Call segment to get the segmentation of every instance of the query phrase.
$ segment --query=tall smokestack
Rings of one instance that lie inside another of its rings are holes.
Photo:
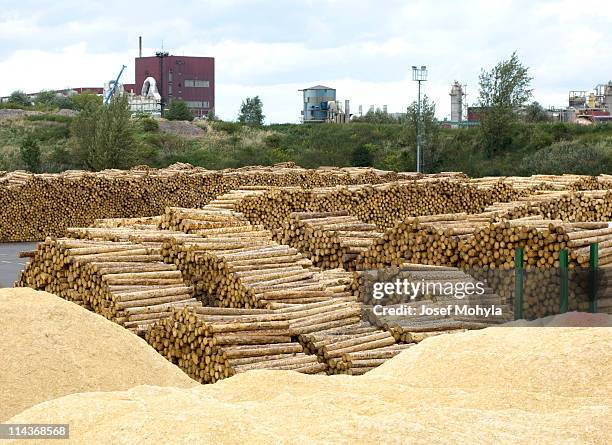
[[[142,56],[142,36],[139,36],[139,58],[143,57]]]

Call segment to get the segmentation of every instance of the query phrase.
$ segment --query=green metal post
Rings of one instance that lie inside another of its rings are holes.
[[[589,262],[590,274],[590,300],[589,311],[593,313],[597,312],[597,301],[598,279],[598,243],[590,243],[590,258]]]
[[[566,313],[569,308],[569,294],[568,271],[568,253],[567,249],[560,250],[560,313]]]
[[[524,255],[523,248],[518,247],[515,252],[515,279],[514,302],[514,316],[515,320],[523,319],[523,259]]]

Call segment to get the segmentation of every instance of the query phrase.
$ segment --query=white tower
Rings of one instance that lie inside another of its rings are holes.
[[[463,107],[462,106],[463,93],[463,89],[459,82],[455,81],[452,86],[450,94],[451,98],[451,121],[456,122],[461,122],[462,120]]]

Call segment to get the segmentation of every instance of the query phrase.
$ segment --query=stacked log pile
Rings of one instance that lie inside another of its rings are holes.
[[[468,329],[478,329],[514,319],[512,309],[493,289],[457,268],[433,266],[406,263],[397,268],[388,268],[356,273],[355,285],[360,298],[366,305],[364,309],[366,319],[376,326],[388,331],[398,343],[417,343],[431,336],[462,331]],[[395,283],[399,281],[402,285],[407,282],[407,287],[399,287],[379,298],[374,294],[374,283]],[[498,307],[502,314],[482,314],[477,311],[473,314],[463,308],[477,309],[479,307]],[[430,310],[447,310],[451,307],[452,313],[434,313]],[[417,285],[418,289],[416,293],[409,283]],[[462,307],[460,312],[455,305]]]
[[[185,164],[157,170],[142,166],[127,171],[107,170],[96,173],[77,171],[36,175],[21,171],[5,173],[0,179],[0,241],[22,241],[43,239],[47,236],[61,236],[67,226],[86,226],[101,218],[128,218],[158,215],[168,206],[201,208],[216,197],[232,190],[249,189],[253,192],[262,187],[298,187],[279,201],[246,205],[249,220],[258,224],[266,223],[268,228],[276,228],[292,211],[334,211],[345,209],[352,215],[383,228],[392,227],[395,222],[411,216],[456,212],[476,213],[492,203],[512,200],[537,190],[570,191],[587,190],[599,191],[612,189],[612,182],[608,176],[592,177],[571,175],[555,176],[535,176],[528,178],[487,178],[471,180],[464,175],[448,173],[433,175],[408,174],[356,168],[307,170],[293,166],[263,167],[218,171],[195,168]],[[277,201],[278,197],[271,196],[265,200]],[[270,218],[265,218],[267,211],[271,211]],[[38,224],[29,224],[33,218]]]
[[[193,378],[202,383],[211,383],[251,369],[283,369],[312,374],[321,373],[326,370],[326,365],[318,362],[316,356],[303,354],[301,345],[292,341],[292,333],[286,315],[260,309],[229,309],[200,307],[174,311],[172,316],[160,321],[149,328],[145,334],[145,339],[166,358],[177,365]]]
[[[547,219],[557,219],[570,222],[607,221],[612,220],[612,190],[593,190],[576,192],[570,191],[542,191],[521,197],[516,200],[504,203],[496,203],[485,208],[485,213],[489,213],[499,219],[515,219],[530,216],[537,216]]]
[[[162,214],[166,206],[203,207],[218,195],[246,186],[266,185],[279,187],[296,186],[306,188],[347,184],[378,183],[396,180],[402,176],[394,172],[386,172],[370,169],[338,169],[310,170],[294,167],[241,169],[237,170],[211,171],[186,165],[177,165],[165,169],[157,170],[146,167],[136,167],[131,170],[107,170],[95,173],[80,171],[69,171],[59,174],[48,174],[36,175],[24,172],[13,172],[5,174],[0,181],[0,241],[19,241],[42,240],[47,236],[62,236],[68,226],[89,226],[95,219],[108,218],[129,218]]]
[[[383,232],[383,236],[362,253],[358,261],[358,269],[373,269],[391,266],[398,266],[405,262],[442,266],[457,266],[459,258],[458,246],[461,240],[467,238],[479,227],[492,219],[487,215],[469,215],[465,213],[454,213],[408,218]]]
[[[516,190],[524,190],[530,192],[538,190],[554,190],[558,191],[571,190],[575,191],[584,190],[603,190],[612,188],[612,182],[610,175],[588,176],[568,174],[562,175],[533,175],[529,177],[517,177],[513,176],[505,177],[487,177],[470,179],[470,183],[487,186],[501,180],[510,185]]]
[[[96,219],[91,226],[95,228],[109,228],[128,227],[143,230],[155,230],[159,225],[161,220],[161,216],[151,216],[149,217],[123,218],[114,218]]]
[[[608,224],[596,222],[566,223],[561,221],[527,218],[489,225],[475,232],[472,238],[459,247],[462,259],[461,266],[469,269],[472,274],[487,280],[501,296],[508,298],[513,297],[514,279],[515,248],[523,247],[526,273],[524,288],[525,315],[530,318],[535,318],[558,313],[560,291],[559,280],[560,250],[568,249],[569,268],[573,270],[569,283],[569,310],[588,310],[588,282],[585,275],[588,270],[590,254],[590,244],[594,242],[599,244],[599,266],[612,265],[612,228],[608,228]]]
[[[219,229],[231,227],[237,227],[249,225],[249,222],[239,213],[224,209],[211,208],[209,203],[204,209],[196,209],[172,207],[167,207],[160,219],[159,224],[159,228],[163,230],[171,230],[194,234],[203,234],[208,233],[209,229]]]
[[[310,258],[315,266],[325,269],[342,268],[349,271],[356,270],[358,257],[376,240],[381,238],[382,234],[376,230],[376,225],[364,223],[354,216],[349,216],[347,211],[338,211],[336,212],[297,212],[291,213],[290,218],[277,233],[277,238],[280,243],[294,247],[303,254]]]
[[[350,375],[361,375],[377,367],[417,343],[410,344],[396,344],[384,347],[368,350],[349,352],[344,353],[341,360],[338,360],[336,367],[339,373],[344,373]]]
[[[495,222],[475,215],[455,214],[418,218],[397,224],[395,228],[385,231],[382,238],[362,254],[358,268],[365,270],[400,265],[404,262],[431,265],[457,267],[468,270],[471,274],[489,282],[490,286],[506,300],[513,298],[515,251],[518,246],[524,249],[524,265],[531,273],[531,279],[526,281],[525,298],[526,314],[542,316],[558,312],[559,300],[558,268],[560,264],[560,251],[567,248],[570,269],[576,269],[575,275],[588,268],[591,242],[599,242],[599,265],[604,266],[612,263],[612,229],[608,228],[608,223],[593,222],[566,223],[559,220],[545,220],[538,216]],[[584,297],[586,293],[584,280],[570,280],[570,310],[586,310],[588,305]]]
[[[419,215],[431,215],[450,212],[460,212],[475,213],[483,211],[486,206],[502,200],[515,199],[521,194],[503,182],[499,182],[493,186],[481,187],[474,186],[464,181],[433,178],[425,180],[398,182],[373,186],[341,186],[330,188],[308,190],[292,189],[286,190],[276,189],[250,194],[244,194],[244,198],[234,203],[234,210],[241,212],[252,224],[261,224],[270,229],[277,229],[287,222],[292,212],[334,212],[346,210],[349,215],[357,217],[364,222],[374,224],[380,229],[392,227],[397,221]]]
[[[25,267],[16,286],[29,287],[50,292],[81,305],[131,330],[141,332],[150,324],[169,315],[172,308],[197,305],[197,300],[191,297],[192,289],[184,285],[181,272],[173,265],[163,263],[159,249],[127,242],[96,241],[68,238],[54,239],[48,238],[45,242],[39,244],[33,258]]]
[[[316,355],[321,362],[326,363],[328,374],[343,374],[360,375],[381,364],[385,360],[364,362],[355,357],[353,362],[353,357],[349,354],[360,353],[365,355],[370,354],[376,358],[391,358],[405,348],[396,344],[391,334],[372,325],[368,322],[364,321],[345,326],[299,335],[298,339],[307,352]],[[389,351],[394,351],[390,355]]]

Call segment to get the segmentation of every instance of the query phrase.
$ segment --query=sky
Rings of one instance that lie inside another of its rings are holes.
[[[417,85],[412,79],[411,66],[427,65],[428,77],[422,91],[436,102],[437,117],[450,118],[450,87],[455,79],[466,86],[468,104],[478,101],[478,73],[510,57],[514,50],[533,78],[534,99],[546,106],[566,106],[569,90],[589,90],[612,79],[612,0],[537,0],[521,1],[500,0],[434,1],[396,0],[302,0],[298,1],[208,0],[171,2],[158,0],[107,1],[58,0],[52,1],[0,0],[0,97],[19,89],[28,92],[84,86],[98,86],[115,77],[123,63],[128,66],[122,79],[126,84],[134,81],[134,59],[138,54],[138,36],[143,36],[143,55],[150,55],[162,48],[174,55],[207,56],[216,58],[216,113],[225,120],[235,120],[243,98],[260,95],[267,123],[299,122],[302,98],[298,89],[320,84],[336,88],[338,100],[351,100],[351,112],[386,105],[389,112],[402,112],[417,97]]]

